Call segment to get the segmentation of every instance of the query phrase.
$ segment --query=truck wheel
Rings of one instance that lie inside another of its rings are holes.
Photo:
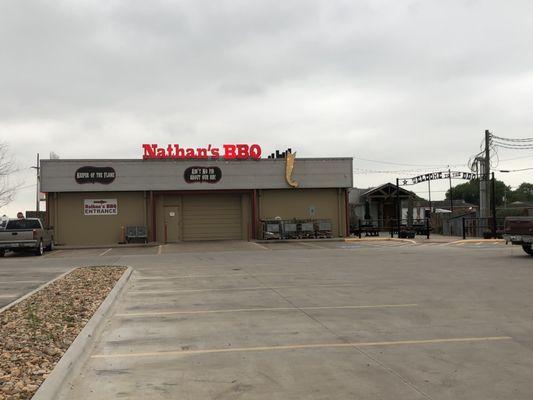
[[[525,252],[530,255],[533,256],[533,252],[532,245],[530,244],[523,244],[522,247]]]
[[[0,249],[0,257],[4,257],[5,255],[5,249]]]
[[[40,256],[42,256],[44,253],[44,248],[42,240],[39,243],[39,245],[35,252],[35,255]]]

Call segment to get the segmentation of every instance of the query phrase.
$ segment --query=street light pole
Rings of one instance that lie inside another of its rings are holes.
[[[453,214],[453,191],[452,187],[451,172],[449,168],[448,173],[449,182],[450,200],[450,210]]]
[[[31,168],[36,170],[36,213],[40,212],[40,162],[39,153],[37,153],[37,161],[36,166],[32,166]]]
[[[399,178],[396,178],[396,204],[397,224],[397,232],[398,238],[400,238],[401,220],[401,206],[399,188]]]

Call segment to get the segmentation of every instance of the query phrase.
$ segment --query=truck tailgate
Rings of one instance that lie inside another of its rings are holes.
[[[29,241],[34,240],[33,234],[33,230],[12,230],[0,231],[0,242]]]
[[[533,217],[507,217],[505,221],[505,225],[504,232],[507,234],[529,235],[533,235]]]

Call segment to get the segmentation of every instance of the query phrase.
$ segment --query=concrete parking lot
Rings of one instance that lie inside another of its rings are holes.
[[[92,399],[113,398],[136,399],[466,399],[530,399],[533,392],[533,331],[532,304],[533,260],[517,248],[483,242],[458,245],[427,244],[423,245],[398,242],[371,242],[240,243],[170,245],[146,249],[106,249],[51,253],[43,259],[44,265],[58,264],[61,268],[82,263],[130,265],[136,269],[129,285],[106,324],[79,376],[62,393],[62,399]]]

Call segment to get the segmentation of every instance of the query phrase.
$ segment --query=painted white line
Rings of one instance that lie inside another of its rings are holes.
[[[255,242],[249,242],[252,243],[261,248],[264,250],[271,250],[271,249],[259,243]]]
[[[326,249],[326,248],[313,243],[301,242],[297,242],[300,244],[307,247],[314,249]]]
[[[203,292],[224,291],[243,291],[266,290],[296,288],[323,287],[351,287],[360,286],[360,284],[318,284],[316,285],[295,286],[293,285],[282,286],[268,287],[267,286],[251,287],[220,288],[191,289],[163,290],[156,291],[132,290],[127,293],[131,294],[143,294],[147,295],[160,294],[187,293]]]
[[[103,256],[108,253],[113,249],[111,248],[110,248],[106,250],[100,254],[99,255],[100,257]]]
[[[64,250],[55,250],[51,252],[42,256],[44,258],[51,258],[53,256],[60,254],[64,252]]]
[[[370,342],[331,343],[315,344],[302,344],[290,345],[270,346],[235,348],[221,348],[194,350],[181,350],[153,352],[127,353],[105,354],[99,354],[93,355],[90,357],[94,359],[117,358],[156,357],[169,357],[221,353],[256,352],[269,351],[313,349],[336,348],[344,348],[351,347],[355,348],[364,347],[392,346],[407,345],[425,345],[449,343],[474,342],[487,342],[492,341],[513,340],[508,336],[501,336],[499,337],[480,337],[458,338],[448,338],[436,339]]]
[[[187,279],[210,278],[227,278],[247,276],[247,277],[260,276],[269,276],[302,275],[295,273],[285,273],[282,272],[278,273],[232,273],[224,274],[202,275],[195,275],[167,276],[145,277],[140,277],[135,280],[159,280],[182,279]]]
[[[43,283],[47,281],[45,281],[39,280],[41,281],[35,280],[18,280],[14,281],[0,281],[0,284],[9,284],[16,283],[14,284],[23,283]]]
[[[16,294],[0,294],[0,298],[14,298],[20,295]]]
[[[116,314],[117,317],[137,317],[154,316],[177,315],[190,315],[205,314],[228,313],[253,312],[259,312],[266,311],[270,312],[281,311],[319,310],[351,309],[367,309],[392,308],[417,307],[419,304],[398,304],[394,305],[365,305],[343,306],[328,306],[306,307],[287,307],[265,308],[254,308],[232,309],[210,310],[173,311],[160,312],[128,313]]]
[[[157,255],[161,255],[162,251],[162,245],[159,245],[158,248]]]

